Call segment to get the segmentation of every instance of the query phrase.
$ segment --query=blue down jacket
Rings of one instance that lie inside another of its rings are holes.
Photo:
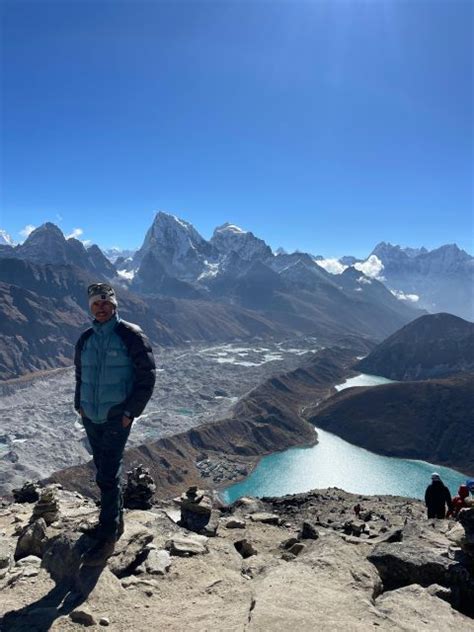
[[[102,423],[108,420],[122,415],[125,411],[132,417],[139,416],[152,394],[155,380],[155,364],[152,349],[147,339],[139,327],[125,321],[115,315],[108,321],[101,324],[94,321],[92,327],[83,333],[76,344],[75,359],[76,379],[75,406],[76,410],[82,409],[86,417],[97,423]]]

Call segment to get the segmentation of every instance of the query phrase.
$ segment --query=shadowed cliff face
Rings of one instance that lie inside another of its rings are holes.
[[[474,371],[474,324],[450,314],[441,313],[423,316],[413,321],[392,335],[379,345],[365,358],[358,363],[355,368],[363,372],[379,375],[396,380],[409,380],[448,376],[463,371]]]
[[[474,475],[474,444],[470,439],[474,432],[474,374],[466,374],[446,379],[388,384],[369,388],[361,387],[345,389],[322,404],[307,417],[314,425],[330,431],[354,444],[384,455],[420,459],[445,465]]]

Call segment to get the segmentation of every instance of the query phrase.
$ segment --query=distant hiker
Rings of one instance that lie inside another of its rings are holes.
[[[358,502],[353,508],[355,514],[357,518],[359,518],[361,510],[361,506]]]
[[[470,506],[469,502],[466,502],[469,496],[469,490],[467,485],[460,485],[458,491],[458,495],[452,499],[452,508],[448,513],[448,517],[457,517],[461,509],[465,508]]]
[[[141,414],[152,394],[155,381],[155,363],[153,353],[147,338],[137,325],[121,320],[117,313],[117,301],[114,289],[106,283],[95,283],[87,287],[89,306],[94,318],[92,326],[80,336],[75,349],[76,384],[74,406],[81,417],[92,451],[93,459],[97,470],[96,481],[101,493],[101,505],[99,522],[93,534],[97,542],[87,553],[84,561],[85,565],[100,565],[113,553],[115,542],[123,532],[123,503],[120,477],[124,448],[129,435],[133,419]]]
[[[431,476],[432,483],[427,488],[425,494],[425,502],[429,519],[434,518],[446,518],[446,507],[451,511],[452,503],[451,496],[448,488],[443,483],[439,474],[435,472]]]

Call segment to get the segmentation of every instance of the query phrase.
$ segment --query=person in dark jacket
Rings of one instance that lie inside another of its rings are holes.
[[[443,483],[439,474],[435,472],[431,476],[432,482],[427,488],[425,494],[425,502],[427,509],[428,519],[437,518],[441,519],[446,517],[446,508],[451,512],[452,504],[451,495],[448,488]]]
[[[94,283],[88,287],[89,306],[94,318],[92,326],[80,336],[75,349],[75,371],[76,383],[74,405],[81,417],[90,444],[97,473],[96,480],[101,496],[101,506],[98,525],[93,533],[97,541],[87,554],[84,563],[88,565],[100,565],[113,552],[115,543],[123,531],[123,503],[120,479],[123,454],[133,420],[142,413],[152,394],[155,382],[155,363],[152,349],[144,333],[137,325],[121,320],[117,313],[117,301],[114,289],[106,283]]]

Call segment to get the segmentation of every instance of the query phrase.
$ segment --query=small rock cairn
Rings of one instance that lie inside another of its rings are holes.
[[[46,525],[50,525],[58,519],[59,515],[59,503],[57,495],[57,491],[53,486],[48,486],[41,490],[39,498],[34,507],[30,522],[34,522],[41,518],[45,521]]]
[[[181,510],[181,517],[179,525],[189,530],[206,535],[215,535],[216,533],[220,514],[217,510],[213,510],[213,503],[211,495],[204,490],[198,489],[198,486],[190,486],[187,491],[180,496],[178,500]]]
[[[124,491],[124,507],[131,509],[141,509],[145,510],[151,508],[153,496],[156,490],[156,486],[152,477],[147,469],[141,464],[127,472],[127,482]]]

